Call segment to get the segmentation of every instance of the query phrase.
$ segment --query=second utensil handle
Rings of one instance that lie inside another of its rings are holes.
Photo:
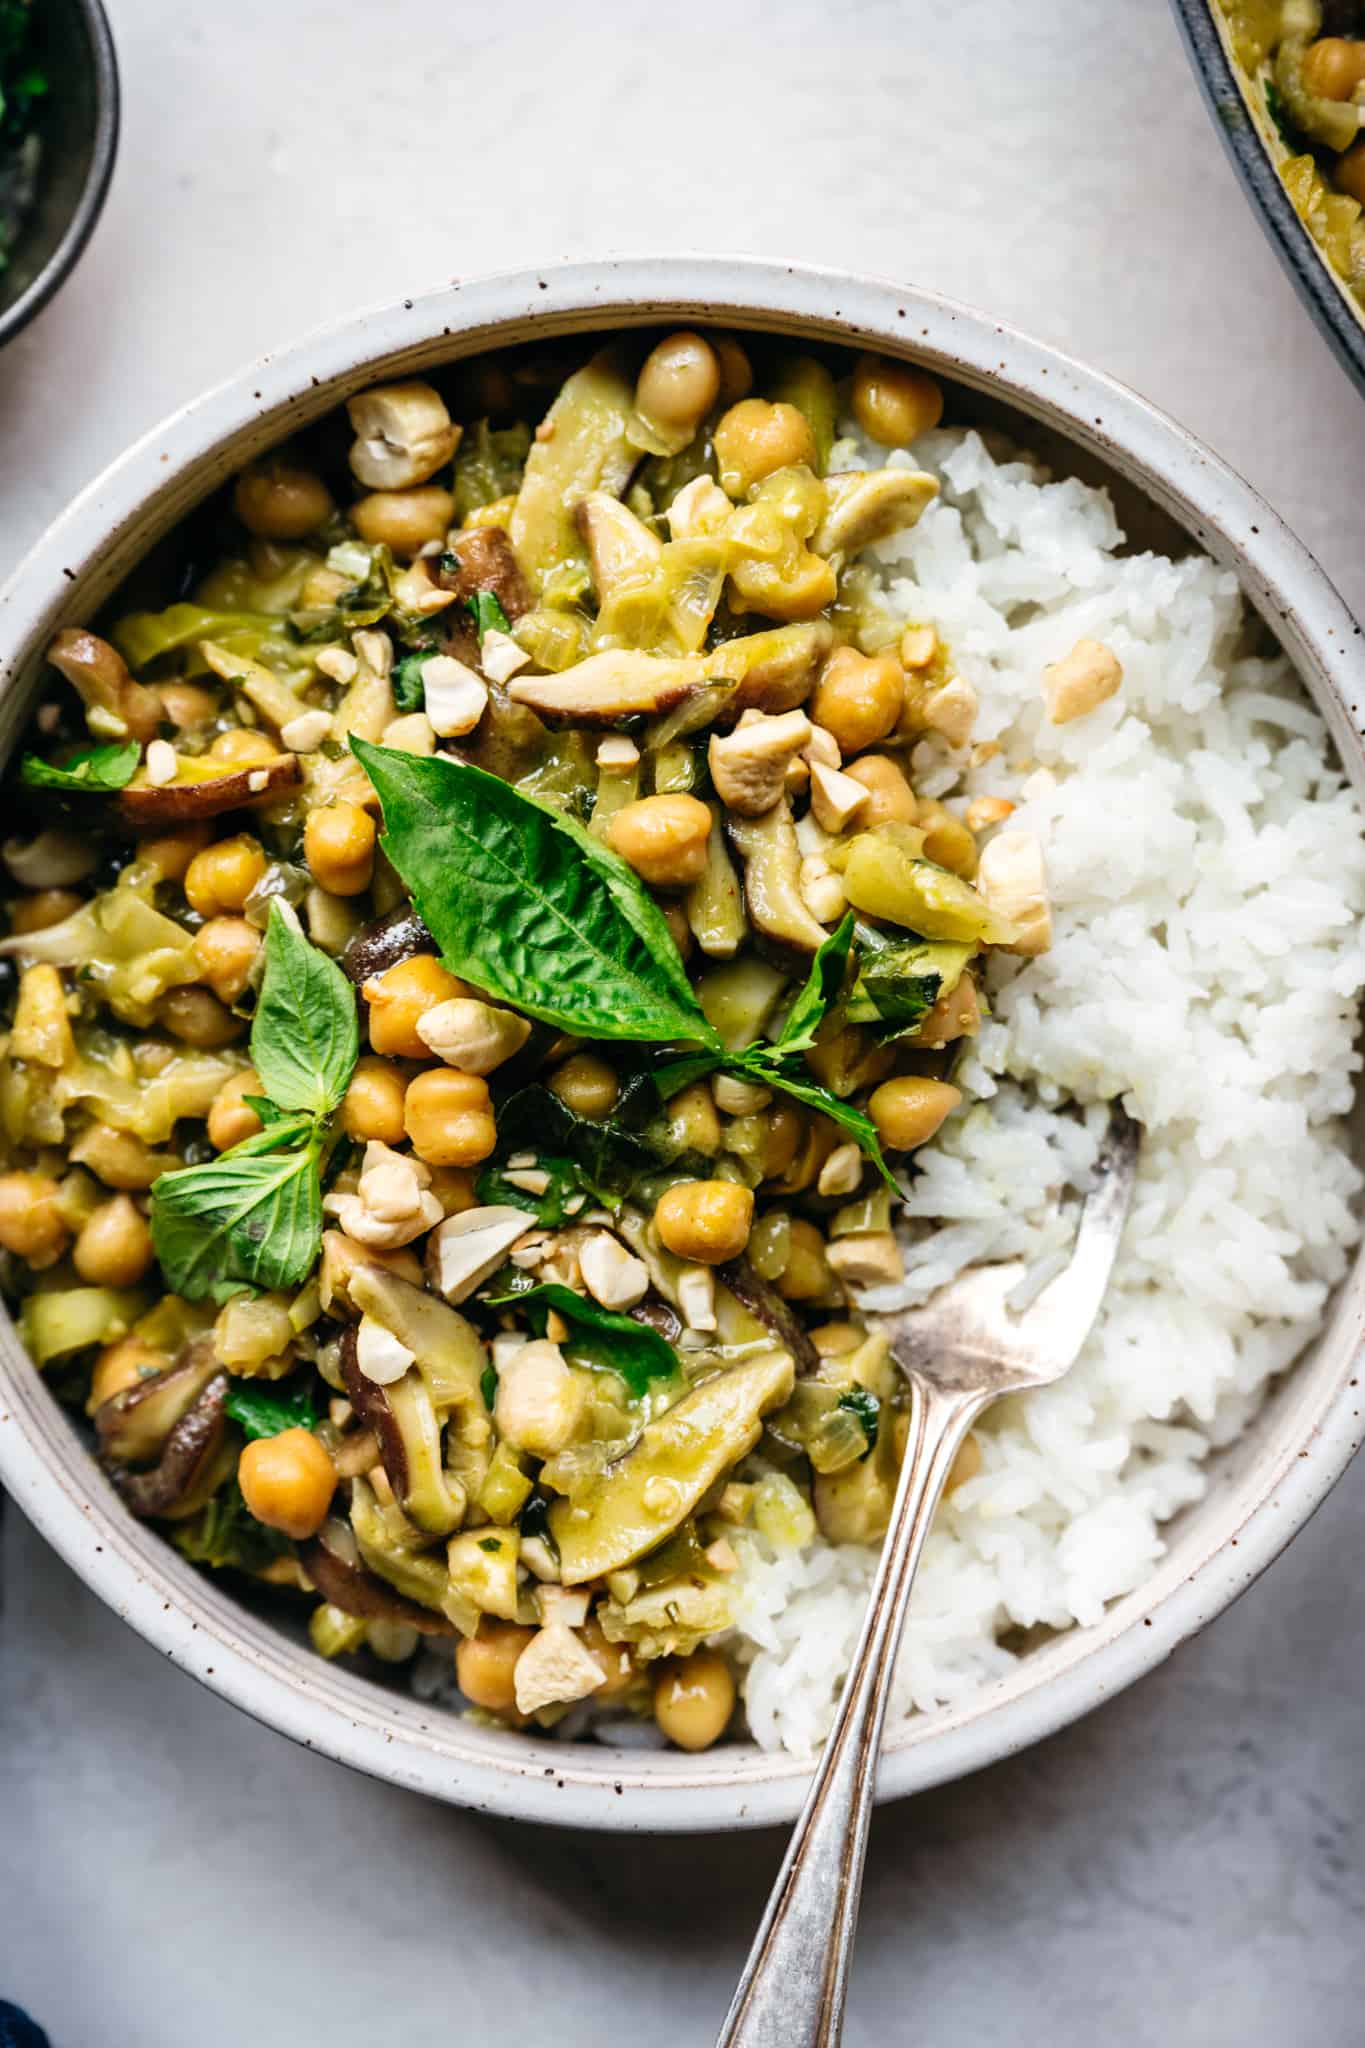
[[[961,1442],[988,1399],[979,1393],[946,1393],[912,1380],[911,1427],[891,1519],[860,1635],[828,1741],[716,2048],[835,2048],[840,2036],[883,1721],[913,1579],[928,1528]]]

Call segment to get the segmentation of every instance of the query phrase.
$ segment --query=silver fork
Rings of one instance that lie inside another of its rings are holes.
[[[1141,1128],[1115,1103],[1069,1263],[1018,1317],[1007,1306],[1026,1269],[1018,1260],[969,1270],[918,1309],[880,1319],[911,1388],[911,1427],[891,1518],[862,1630],[833,1726],[718,2043],[718,2048],[835,2048],[840,2038],[884,1717],[914,1575],[929,1526],[958,1450],[974,1421],[999,1396],[1054,1383],[1072,1366],[1100,1308],[1131,1200]]]

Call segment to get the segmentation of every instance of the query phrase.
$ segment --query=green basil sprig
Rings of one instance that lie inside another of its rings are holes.
[[[321,1177],[333,1145],[331,1121],[346,1092],[358,1052],[358,1030],[353,989],[338,967],[306,940],[295,913],[278,898],[272,902],[265,946],[265,971],[251,1035],[251,1060],[270,1095],[254,1099],[266,1128],[209,1162],[162,1175],[152,1189],[151,1230],[156,1253],[172,1289],[190,1299],[222,1298],[244,1285],[283,1289],[303,1282],[317,1258],[322,1232]]]
[[[21,763],[21,778],[28,786],[66,791],[107,793],[121,790],[130,782],[138,766],[141,751],[137,741],[97,745],[73,754],[62,766],[55,765],[32,753],[25,754]]]

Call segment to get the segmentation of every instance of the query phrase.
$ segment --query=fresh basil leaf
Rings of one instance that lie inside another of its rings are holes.
[[[591,1299],[557,1283],[530,1284],[520,1287],[513,1284],[503,1293],[485,1297],[491,1306],[511,1306],[525,1311],[533,1329],[543,1336],[548,1313],[554,1309],[571,1327],[571,1335],[560,1344],[567,1360],[618,1373],[633,1399],[645,1395],[652,1380],[672,1377],[681,1370],[673,1347],[649,1325],[627,1315],[604,1308]]]
[[[496,630],[506,633],[510,631],[510,622],[495,592],[481,589],[475,592],[465,600],[465,605],[473,617],[480,641],[488,630]]]
[[[266,1128],[283,1121],[290,1121],[294,1113],[285,1111],[264,1096],[254,1095],[243,1095],[242,1100],[246,1106],[252,1109]]]
[[[72,756],[61,766],[54,765],[31,753],[25,753],[21,763],[21,778],[28,786],[69,791],[113,792],[123,789],[131,780],[138,766],[141,750],[136,740],[125,743],[104,744],[85,749]]]
[[[496,1367],[490,1362],[483,1370],[480,1377],[480,1388],[485,1407],[491,1412],[495,1403],[499,1375]]]
[[[868,1389],[858,1387],[846,1391],[838,1397],[837,1408],[852,1412],[857,1418],[867,1439],[867,1448],[861,1457],[866,1458],[876,1446],[879,1431],[881,1404],[879,1398]]]
[[[471,765],[404,754],[352,738],[352,747],[379,795],[386,825],[384,847],[453,972],[524,1013],[581,1036],[609,1040],[684,1041],[718,1048],[718,1040],[698,1004],[663,915],[629,866],[570,819]]]
[[[311,1428],[318,1419],[307,1384],[290,1388],[244,1379],[233,1379],[224,1402],[224,1411],[242,1427],[248,1439],[266,1438],[295,1427]]]
[[[324,1116],[336,1109],[345,1094],[358,1055],[358,1018],[353,987],[339,967],[305,938],[295,912],[276,897],[271,904],[265,947],[265,970],[251,1032],[251,1058],[270,1100],[282,1110]]]
[[[940,996],[952,992],[976,950],[973,945],[917,939],[877,942],[871,950],[860,944],[861,968],[846,1005],[845,1016],[850,1023],[889,1027],[878,1033],[887,1040],[917,1029]]]
[[[719,1054],[699,1053],[669,1061],[655,1070],[653,1078],[660,1099],[665,1102],[684,1088],[714,1072],[723,1063]]]
[[[243,1282],[268,1289],[299,1285],[314,1264],[321,1236],[322,1220],[318,1138],[308,1118],[298,1117],[270,1127],[210,1162],[161,1175],[153,1187],[150,1229],[156,1254],[172,1290],[192,1300],[207,1298],[225,1282]]]
[[[785,1067],[772,1047],[750,1047],[745,1052],[726,1058],[725,1069],[745,1079],[777,1089],[834,1121],[857,1142],[872,1161],[889,1187],[898,1195],[902,1192],[890,1171],[881,1149],[875,1125],[868,1115],[803,1074]]]
[[[425,690],[423,676],[424,666],[436,649],[423,649],[404,655],[395,665],[390,679],[395,704],[400,713],[408,714],[423,710],[425,705]]]
[[[774,1049],[779,1054],[803,1053],[815,1044],[818,1028],[842,992],[853,941],[855,918],[851,910],[817,951],[806,983],[790,1009]]]
[[[558,1228],[567,1222],[591,1201],[614,1209],[619,1207],[620,1197],[597,1188],[588,1181],[572,1159],[538,1155],[537,1167],[549,1175],[549,1184],[540,1196],[518,1186],[497,1166],[485,1168],[477,1178],[475,1191],[478,1202],[484,1206],[509,1205],[527,1209],[542,1227]]]

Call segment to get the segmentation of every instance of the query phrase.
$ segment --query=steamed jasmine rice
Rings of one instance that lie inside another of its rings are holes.
[[[880,548],[890,608],[934,621],[982,700],[975,738],[999,745],[988,760],[948,756],[920,784],[937,795],[1007,795],[1046,848],[1055,943],[1040,959],[994,967],[990,1015],[957,1075],[967,1101],[917,1159],[903,1220],[906,1282],[862,1297],[869,1309],[918,1303],[972,1262],[1019,1256],[1043,1262],[1067,1245],[1064,1200],[1084,1188],[1104,1120],[1073,1109],[1119,1096],[1146,1127],[1137,1196],[1104,1310],[1079,1362],[1060,1385],[999,1405],[977,1430],[983,1468],[944,1503],[923,1555],[891,1708],[892,1720],[956,1701],[1014,1664],[1011,1632],[1089,1624],[1148,1575],[1163,1553],[1162,1525],[1205,1491],[1207,1455],[1245,1427],[1271,1382],[1311,1340],[1360,1230],[1354,1208],[1361,1184],[1343,1130],[1358,1070],[1356,1000],[1365,979],[1365,837],[1360,806],[1288,661],[1256,651],[1235,577],[1204,557],[1128,556],[1107,494],[991,451],[975,432],[938,431],[917,443],[914,458],[941,478],[942,496],[913,531]],[[784,1549],[745,1531],[740,1639],[749,1727],[763,1748],[808,1752],[826,1733],[861,1620],[876,1553],[813,1541]],[[1085,635],[1108,643],[1124,665],[1122,690],[1087,717],[1059,727],[1045,721],[1038,676]],[[851,443],[834,453],[834,469],[867,462],[869,449]]]

